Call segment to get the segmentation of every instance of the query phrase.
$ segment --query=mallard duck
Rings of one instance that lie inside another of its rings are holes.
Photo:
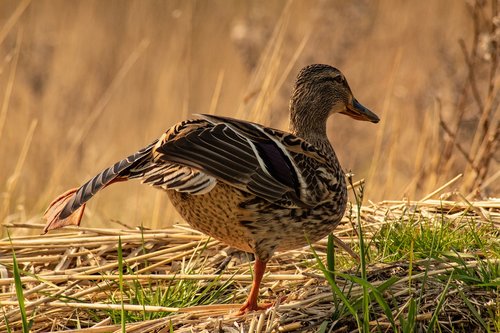
[[[326,122],[331,114],[340,113],[356,119],[377,123],[379,118],[355,99],[343,74],[337,69],[328,65],[314,64],[303,68],[298,75],[289,105],[291,130],[287,132],[242,120],[206,114],[176,124],[151,144],[101,172],[79,188],[70,190],[54,200],[45,213],[47,224],[43,232],[67,225],[79,225],[86,202],[100,190],[114,183],[132,179],[136,179],[165,191],[180,214],[192,227],[231,246],[255,254],[253,285],[239,313],[264,309],[270,305],[257,305],[259,288],[268,261],[275,252],[298,248],[325,237],[338,225],[344,213],[347,200],[347,190],[344,172],[327,137]]]

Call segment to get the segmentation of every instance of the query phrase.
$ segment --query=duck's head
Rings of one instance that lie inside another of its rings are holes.
[[[300,133],[306,131],[322,130],[316,125],[322,125],[319,127],[326,127],[326,121],[329,116],[335,113],[339,113],[347,115],[357,120],[369,121],[375,123],[379,122],[378,116],[358,102],[354,96],[343,74],[337,69],[329,65],[315,64],[303,68],[298,74],[295,87],[290,101],[291,121],[291,126],[294,131]]]

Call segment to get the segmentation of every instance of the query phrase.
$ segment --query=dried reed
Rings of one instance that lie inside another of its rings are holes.
[[[135,283],[144,287],[162,281],[170,282],[184,280],[199,283],[199,288],[210,283],[222,284],[232,280],[232,302],[241,302],[252,280],[247,259],[229,254],[222,244],[208,239],[186,226],[158,230],[123,230],[96,228],[70,228],[44,237],[30,236],[0,240],[0,265],[11,271],[11,254],[14,248],[23,272],[21,279],[24,287],[25,308],[33,322],[32,331],[64,330],[70,332],[110,332],[120,329],[106,318],[109,311],[120,310],[122,305],[109,302],[108,295],[116,292],[119,278],[116,246],[120,236],[124,258],[123,262],[131,271],[123,275],[123,283]],[[124,303],[125,311],[144,313],[164,312],[164,318],[127,323],[127,332],[151,332],[162,328],[168,330],[171,325],[176,332],[209,331],[221,328],[229,330],[236,324],[239,332],[268,332],[315,331],[320,324],[332,316],[332,296],[321,275],[314,266],[310,250],[304,249],[278,254],[271,262],[262,288],[268,300],[279,300],[284,294],[288,298],[265,313],[254,313],[237,319],[229,313],[238,308],[238,304],[227,304],[180,307]],[[456,220],[465,215],[475,224],[492,224],[500,228],[500,201],[468,201],[463,197],[458,201],[424,199],[420,201],[386,201],[361,207],[361,219],[366,237],[370,238],[394,219],[409,218],[408,211],[430,218],[444,217]],[[410,267],[407,263],[379,264],[368,267],[368,278],[374,286],[380,286],[395,274],[400,278],[389,288],[393,302],[405,303],[408,296],[408,283],[413,284],[411,290],[418,290],[425,280],[427,284],[423,298],[428,303],[429,311],[418,315],[417,322],[428,322],[432,316],[432,303],[443,286],[433,282],[432,277],[438,277],[459,267],[457,263],[437,260],[413,262],[413,273],[408,274]],[[10,328],[16,330],[21,323],[14,292],[14,281],[9,272],[0,279],[0,302],[6,319],[0,328],[5,330],[7,321]],[[442,313],[443,318],[454,318],[469,311],[458,295],[447,295],[446,311]],[[486,307],[487,291],[472,288],[465,291],[469,299],[480,308]],[[348,243],[356,233],[345,219],[334,235]],[[41,231],[43,224],[10,224],[8,228],[30,228]],[[187,262],[202,269],[194,273],[182,273]],[[314,245],[319,254],[325,256],[326,239]],[[472,269],[483,263],[471,257],[465,264]],[[351,296],[362,295],[362,287],[356,286],[350,288]],[[385,320],[383,316],[369,325],[384,327]],[[344,319],[338,329],[352,325]],[[77,319],[80,325],[89,329],[75,329]]]

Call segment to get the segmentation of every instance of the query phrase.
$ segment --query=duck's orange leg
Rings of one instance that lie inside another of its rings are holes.
[[[257,302],[259,293],[260,286],[263,276],[265,272],[267,261],[263,261],[257,258],[254,264],[254,274],[252,286],[251,290],[246,301],[239,310],[238,315],[242,315],[249,312],[253,311],[264,310],[272,306],[272,304],[265,304],[259,306]]]

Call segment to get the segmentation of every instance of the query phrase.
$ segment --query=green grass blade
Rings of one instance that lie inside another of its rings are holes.
[[[24,301],[24,297],[22,284],[21,279],[20,272],[16,256],[15,251],[12,245],[12,241],[9,233],[8,232],[9,241],[11,242],[12,250],[13,270],[13,274],[16,294],[21,315],[23,333],[29,333],[30,328],[28,323],[26,310]]]
[[[330,274],[333,281],[335,281],[335,278],[333,272],[335,272],[335,256],[334,239],[333,234],[330,233],[328,236],[327,247],[327,257],[326,255],[327,263],[327,272],[324,274]],[[339,301],[337,296],[336,293],[332,293],[335,307],[335,309],[339,309]]]
[[[321,259],[310,242],[309,242],[313,255],[315,258],[320,269],[323,273],[329,284],[334,294],[335,294],[341,299],[343,303],[351,314],[355,319],[359,328],[361,325],[358,314],[356,310],[345,296],[337,285],[331,274],[329,274]]]
[[[371,298],[370,295],[372,295],[380,306],[389,321],[394,332],[398,330],[392,313],[391,308],[384,298],[382,294],[384,290],[388,288],[398,281],[398,278],[392,277],[386,281],[381,285],[377,287],[373,285],[367,281],[361,278],[342,273],[336,273],[345,279],[352,281],[371,291],[366,297],[369,302]],[[365,299],[362,300],[365,301]]]
[[[319,327],[317,331],[317,333],[326,333],[327,331],[328,325],[328,321],[323,321]]]
[[[367,255],[364,240],[361,219],[361,210],[363,197],[364,187],[365,186],[361,185],[359,191],[359,196],[353,183],[351,174],[349,174],[347,178],[350,185],[351,185],[353,194],[355,198],[356,204],[357,214],[356,218],[358,227],[358,235],[360,250],[360,256],[361,276],[364,281],[368,280],[367,279],[367,261],[366,263]],[[363,289],[363,297],[362,301],[363,315],[363,332],[369,332],[369,324],[370,320],[369,313],[369,308],[370,298],[369,294],[368,289],[365,285],[362,285]]]
[[[443,291],[440,296],[439,301],[438,303],[431,319],[428,327],[426,331],[428,333],[432,331],[438,319],[438,315],[444,302],[445,301],[447,292],[450,286],[450,284],[453,278],[453,272],[451,272],[447,283]]]
[[[478,312],[477,312],[475,308],[468,299],[461,289],[458,289],[458,291],[462,299],[473,315],[478,322],[482,325],[486,332],[487,331],[489,330],[489,327]]]
[[[126,315],[124,307],[124,301],[123,274],[123,255],[121,238],[119,235],[118,242],[118,247],[117,251],[118,259],[118,263],[119,285],[120,294],[121,308],[121,327],[122,333],[126,333]]]
[[[6,328],[7,333],[11,333],[12,332],[10,326],[8,319],[5,315],[4,313],[4,320]]]
[[[406,318],[406,321],[402,315],[400,317],[400,322],[402,330],[402,332],[414,332],[416,324],[417,312],[417,304],[414,298],[413,297],[409,300],[407,320]]]
[[[332,234],[331,233],[328,235],[327,246],[327,258],[326,256],[327,261],[327,265],[328,273],[333,275],[334,274],[330,273],[335,271],[335,256],[334,239]]]

